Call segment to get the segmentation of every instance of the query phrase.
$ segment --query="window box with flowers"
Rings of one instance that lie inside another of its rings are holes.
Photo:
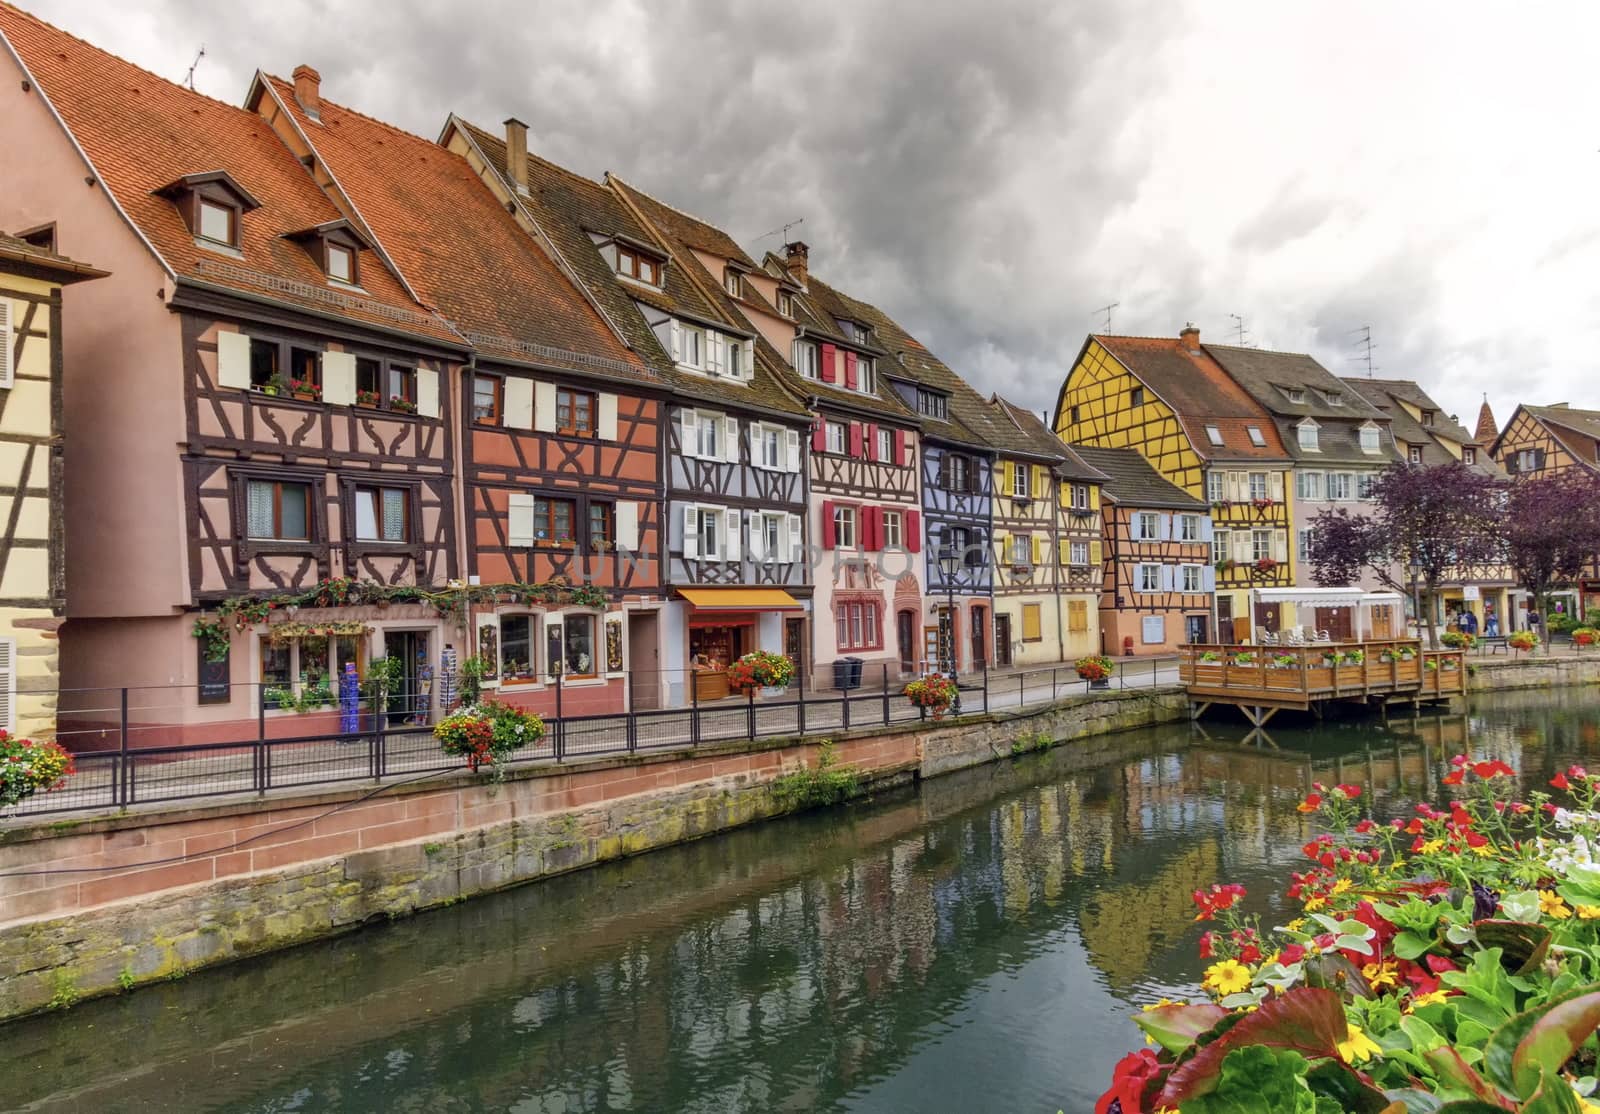
[[[311,380],[297,379],[291,379],[288,384],[290,393],[297,399],[307,401],[322,401],[322,388],[321,384]]]
[[[1109,680],[1115,667],[1110,658],[1103,655],[1089,655],[1075,661],[1075,669],[1079,677],[1087,681],[1089,689],[1105,689],[1109,687]]]
[[[377,390],[357,390],[356,395],[356,406],[363,408],[379,409],[381,405],[381,396]]]
[[[1255,575],[1264,577],[1274,574],[1280,566],[1280,562],[1271,558],[1262,558],[1255,561],[1250,567]]]
[[[417,404],[404,396],[394,395],[389,398],[388,407],[391,411],[407,414],[417,414]]]
[[[913,704],[927,713],[935,720],[942,719],[956,702],[958,691],[957,683],[954,678],[941,674],[935,673],[914,680],[906,686],[904,693]]]

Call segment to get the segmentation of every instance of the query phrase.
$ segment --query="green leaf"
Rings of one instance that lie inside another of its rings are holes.
[[[1339,935],[1335,941],[1335,948],[1353,951],[1370,956],[1374,951],[1368,940],[1368,935]]]
[[[1386,920],[1403,930],[1407,930],[1420,935],[1431,936],[1437,923],[1443,918],[1441,912],[1442,906],[1413,898],[1402,904],[1394,905],[1375,903],[1375,910]]]
[[[1506,1114],[1506,1107],[1474,1099],[1469,1099],[1450,1102],[1436,1108],[1436,1114]],[[1408,1114],[1411,1109],[1408,1105]]]
[[[1545,1072],[1541,1069],[1537,1075],[1536,1088],[1521,1108],[1521,1114],[1582,1114],[1581,1104],[1571,1086],[1559,1074]]]
[[[1552,935],[1551,930],[1541,924],[1498,919],[1478,921],[1474,926],[1479,943],[1484,947],[1500,947],[1502,951],[1502,965],[1518,976],[1532,971],[1542,963],[1548,950]]]
[[[1392,949],[1395,955],[1402,959],[1415,960],[1429,950],[1435,942],[1434,937],[1421,935],[1413,931],[1407,930],[1399,932],[1392,944]]]
[[[1539,901],[1537,891],[1527,890],[1503,896],[1499,903],[1499,911],[1504,919],[1525,922],[1537,922],[1539,914]]]
[[[1317,1103],[1303,1076],[1306,1059],[1292,1050],[1252,1045],[1231,1051],[1223,1061],[1213,1087],[1186,1100],[1182,1107],[1184,1114],[1316,1114]]]
[[[1513,1053],[1511,1067],[1513,1080],[1520,1095],[1536,1083],[1541,1072],[1553,1078],[1576,1050],[1600,1025],[1600,990],[1562,999],[1540,1008],[1536,1019]]]
[[[1466,1062],[1457,1050],[1447,1045],[1429,1051],[1424,1057],[1442,1083],[1454,1090],[1459,1090],[1487,1103],[1499,1103],[1500,1097],[1493,1085]]]
[[[1501,948],[1488,948],[1474,954],[1471,964],[1464,970],[1443,972],[1440,980],[1447,985],[1460,990],[1471,999],[1484,1004],[1505,1017],[1510,1016],[1516,1009],[1516,991],[1501,963]],[[1493,1023],[1498,1024],[1498,1018]]]
[[[1256,1012],[1245,1015],[1218,1039],[1198,1049],[1191,1059],[1173,1068],[1155,1106],[1178,1107],[1194,1096],[1207,1094],[1217,1086],[1225,1059],[1235,1050],[1250,1046],[1291,1049],[1313,1059],[1337,1057],[1337,1043],[1345,1039],[1349,1029],[1339,995],[1331,990],[1301,987],[1265,1001]]]
[[[1567,1037],[1561,1018],[1568,1023],[1579,1022],[1586,1013],[1586,1007],[1558,1015],[1557,1029],[1544,1032],[1536,1049],[1530,1049],[1519,1072],[1517,1058],[1521,1046],[1542,1019],[1563,1004],[1600,996],[1600,988],[1586,987],[1549,1000],[1537,1007],[1517,1014],[1508,1020],[1493,1033],[1484,1048],[1484,1072],[1507,1094],[1528,1097],[1537,1080],[1546,1058],[1556,1053],[1559,1043]],[[1579,1043],[1595,1027],[1592,1023],[1578,1039]],[[1566,1055],[1555,1066],[1565,1061]]]
[[[1334,1109],[1355,1114],[1381,1114],[1390,1104],[1390,1100],[1381,1092],[1367,1084],[1349,1065],[1337,1060],[1323,1060],[1312,1066],[1306,1073],[1306,1081],[1312,1092],[1320,1098],[1332,1099],[1336,1104]]]
[[[1219,1021],[1228,1015],[1228,1010],[1211,1003],[1175,1004],[1163,1006],[1135,1015],[1134,1021],[1143,1031],[1170,1052],[1179,1053],[1189,1048],[1200,1035],[1210,1030]]]
[[[1403,1090],[1390,1090],[1386,1092],[1386,1097],[1401,1104],[1401,1114],[1436,1114],[1443,1107],[1443,1100],[1432,1094],[1422,1091],[1408,1088]]]
[[[1414,1015],[1403,1015],[1398,1025],[1410,1044],[1411,1050],[1419,1054],[1425,1053],[1441,1046],[1446,1043],[1443,1037],[1423,1019]]]

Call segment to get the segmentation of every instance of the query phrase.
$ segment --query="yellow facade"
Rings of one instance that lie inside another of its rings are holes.
[[[1011,634],[1012,664],[1019,666],[1055,664],[1099,652],[1099,634],[1095,620],[1099,596],[1099,485],[1058,480],[1048,465],[1003,457],[996,462],[993,506],[994,604],[996,617],[1006,616]],[[1082,542],[1087,559],[1074,564],[1072,542]],[[1083,489],[1079,508],[1072,507],[1074,485]]]
[[[0,578],[0,726],[29,737],[46,740],[55,736],[59,675],[58,632],[62,601],[58,552],[59,509],[51,504],[60,482],[52,483],[52,441],[57,429],[53,374],[58,366],[59,285],[12,272],[0,262],[0,323],[12,355],[10,386],[0,383],[0,487],[17,493],[0,497],[0,522],[6,523],[6,544]]]
[[[1212,506],[1213,528],[1225,532],[1231,548],[1217,548],[1216,592],[1227,617],[1250,619],[1248,592],[1251,588],[1293,585],[1293,525],[1289,500],[1292,490],[1290,463],[1279,461],[1229,461],[1209,465],[1192,444],[1178,415],[1093,337],[1067,378],[1053,426],[1067,443],[1137,450],[1168,481]],[[1267,572],[1257,568],[1256,531],[1267,531],[1266,551],[1274,565]],[[1252,475],[1263,477],[1266,495],[1258,501]],[[1208,481],[1208,473],[1220,478]]]

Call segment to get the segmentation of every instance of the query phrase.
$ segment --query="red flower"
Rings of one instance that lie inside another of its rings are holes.
[[[1097,1101],[1094,1114],[1110,1114],[1117,1109],[1122,1114],[1147,1114],[1142,1099],[1150,1084],[1158,1079],[1166,1070],[1152,1050],[1147,1048],[1125,1056],[1115,1067],[1111,1088]]]
[[[1412,819],[1405,827],[1406,834],[1420,835],[1424,830],[1422,819]]]
[[[1360,786],[1345,784],[1341,784],[1335,787],[1344,793],[1347,798],[1352,799],[1359,798],[1362,792]]]
[[[1357,834],[1366,834],[1372,831],[1375,827],[1374,821],[1370,819],[1363,819],[1355,825],[1354,830]]]
[[[1584,767],[1577,765],[1572,765],[1567,772],[1568,776],[1576,778],[1583,778],[1588,776]]]
[[[1558,773],[1554,778],[1550,779],[1550,785],[1560,790],[1568,790],[1570,786],[1566,773]]]
[[[1473,771],[1479,778],[1488,779],[1498,776],[1515,777],[1515,771],[1503,761],[1497,760],[1478,762],[1471,767]]]
[[[1447,785],[1458,785],[1462,783],[1464,779],[1463,769],[1458,768],[1441,779],[1442,784]]]
[[[1288,944],[1280,950],[1279,962],[1286,966],[1299,961],[1305,956],[1305,948],[1299,944]]]
[[[1322,799],[1320,795],[1313,793],[1308,795],[1306,799],[1297,806],[1297,810],[1302,813],[1309,813],[1317,811],[1320,806]]]
[[[1204,960],[1212,959],[1213,955],[1213,946],[1214,932],[1208,931],[1202,934],[1199,944],[1199,957]]]

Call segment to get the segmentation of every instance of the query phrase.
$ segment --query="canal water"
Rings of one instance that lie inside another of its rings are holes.
[[[1216,880],[1243,881],[1269,915],[1310,828],[1295,808],[1308,780],[1358,782],[1383,813],[1435,793],[1447,757],[1466,750],[1503,757],[1536,785],[1573,761],[1600,763],[1600,692],[1577,689],[1476,699],[1467,715],[1306,725],[1274,722],[1265,737],[1225,719],[1151,730],[1008,760],[845,809],[788,819],[512,891],[0,1029],[0,1108],[25,1111],[435,1112],[906,1111],[1089,1112],[1115,1060],[1140,1041],[1128,1012],[1158,996],[1192,992],[1200,974],[1190,890]]]

